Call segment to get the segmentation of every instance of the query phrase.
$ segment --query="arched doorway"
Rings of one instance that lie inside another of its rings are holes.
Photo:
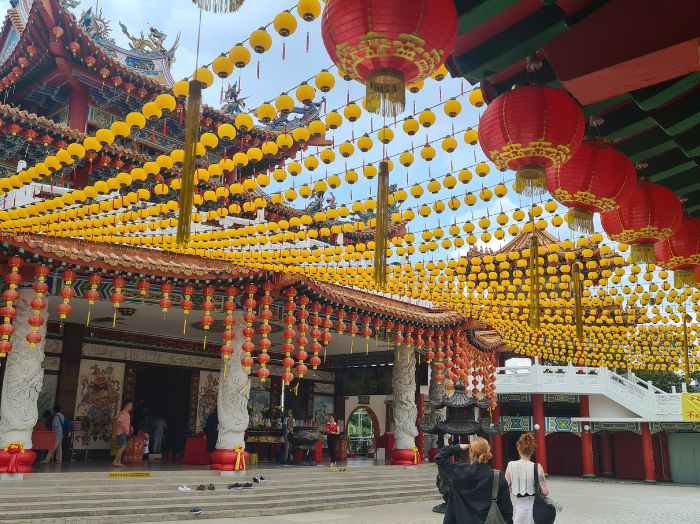
[[[373,410],[368,406],[360,406],[357,407],[351,412],[346,424],[348,439],[348,457],[360,457],[375,458],[377,440],[379,436],[379,422],[377,417]]]

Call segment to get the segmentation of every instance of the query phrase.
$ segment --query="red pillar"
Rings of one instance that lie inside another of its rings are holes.
[[[69,110],[68,125],[73,128],[81,132],[85,132],[87,128],[88,113],[89,107],[89,90],[87,86],[81,83],[80,86],[71,89],[69,103]]]
[[[612,451],[612,434],[605,432],[599,434],[600,438],[600,445],[602,464],[602,477],[614,477],[614,467]]]
[[[535,457],[537,462],[541,465],[545,473],[548,471],[545,432],[544,407],[542,394],[533,394],[533,414],[534,424],[539,425],[539,429],[534,432],[536,444],[536,453]]]
[[[585,478],[595,478],[592,436],[589,429],[588,431],[582,429],[581,436],[583,476]],[[590,416],[589,405],[589,399],[587,395],[582,395],[580,398],[580,416],[585,418]],[[590,425],[589,421],[583,421],[582,426]]]
[[[501,434],[492,435],[491,443],[493,458],[493,468],[503,471],[505,469],[503,447],[503,437]],[[501,406],[497,403],[495,408],[492,412],[492,423],[496,424],[499,422],[501,411]]]
[[[656,478],[654,464],[652,443],[650,430],[648,422],[642,422],[641,427],[642,431],[641,435],[642,439],[642,448],[645,479],[645,483],[656,483]]]
[[[670,457],[668,443],[668,435],[665,431],[661,431],[657,434],[659,435],[660,446],[662,465],[662,481],[672,481],[670,462]]]
[[[424,396],[420,393],[416,393],[417,417],[417,422],[422,421],[425,415]],[[416,444],[421,462],[425,456],[425,435],[419,428],[418,433],[416,440]]]

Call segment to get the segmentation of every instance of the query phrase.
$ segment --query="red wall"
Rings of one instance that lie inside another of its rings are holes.
[[[641,435],[629,432],[621,432],[617,433],[613,433],[613,438],[615,469],[615,475],[617,479],[644,480],[644,467],[642,449]],[[655,434],[652,439],[656,481],[662,481],[661,460],[661,452],[659,439]]]
[[[581,442],[580,437],[572,433],[553,433],[546,436],[547,458],[549,474],[555,475],[578,476],[582,476],[582,461]]]

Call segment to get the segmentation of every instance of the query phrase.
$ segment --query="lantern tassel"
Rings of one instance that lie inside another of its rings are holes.
[[[590,235],[594,233],[593,213],[584,209],[574,208],[570,208],[566,214],[565,218],[570,230],[582,232],[581,233]]]
[[[185,153],[181,176],[181,187],[179,201],[179,210],[176,237],[177,244],[181,246],[187,245],[190,239],[193,198],[196,155],[196,148],[199,136],[200,122],[200,113],[202,98],[202,86],[200,82],[194,80],[189,82],[189,93],[187,101],[187,107],[184,149]]]
[[[226,379],[227,375],[228,365],[226,364],[224,365],[223,378]]]
[[[192,0],[196,6],[206,11],[217,13],[230,13],[236,11],[244,4],[244,0]]]
[[[366,348],[365,355],[368,355],[369,345],[369,338],[367,338],[366,343]]]
[[[389,181],[389,171],[387,161],[382,161],[379,165],[377,200],[377,207],[375,229],[374,272],[374,280],[377,286],[384,288],[386,285],[387,261],[386,248],[388,233],[388,203]]]
[[[630,262],[635,263],[655,263],[656,261],[655,253],[653,244],[649,243],[649,244],[636,244],[631,246]]]
[[[368,111],[379,114],[386,117],[394,118],[404,111],[406,103],[406,88],[405,79],[403,73],[390,69],[380,69],[369,73],[366,85],[366,104]]]
[[[350,354],[353,354],[353,350],[354,344],[355,336],[351,336],[351,343],[350,350]]]
[[[327,350],[325,346],[324,349],[323,361],[324,365],[326,363],[327,355]]]
[[[186,334],[187,321],[187,317],[185,317],[183,324],[183,335]]]
[[[534,233],[530,240],[530,285],[529,308],[529,319],[530,327],[536,331],[540,329],[540,323],[539,268],[538,240]]]
[[[517,193],[529,196],[537,196],[546,193],[546,170],[543,166],[527,165],[519,167],[516,172],[514,188]]]
[[[692,269],[679,269],[674,272],[674,285],[676,288],[689,287],[694,287],[697,283],[696,272]]]
[[[115,307],[113,317],[113,322],[112,327],[114,328],[116,324],[117,310]]]
[[[203,341],[203,350],[206,350],[207,336],[207,334],[205,333]]]
[[[86,327],[88,327],[90,323],[91,313],[91,308],[89,305],[88,309],[86,323]]]
[[[583,315],[582,306],[583,284],[581,276],[581,264],[578,262],[574,262],[572,272],[572,293],[574,297],[575,329],[577,338],[579,342],[583,342]]]

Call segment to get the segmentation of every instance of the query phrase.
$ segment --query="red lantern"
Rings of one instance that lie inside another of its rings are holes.
[[[69,304],[70,299],[76,295],[72,285],[76,278],[76,273],[71,270],[67,270],[62,273],[63,286],[59,293],[63,300],[57,309],[61,321],[65,320],[72,310],[72,308]],[[60,307],[63,305],[69,307]]]
[[[164,317],[168,310],[172,305],[173,301],[169,297],[173,290],[173,286],[170,282],[165,282],[160,286],[162,297],[159,302]]]
[[[140,279],[137,283],[137,288],[139,289],[139,293],[142,299],[142,301],[144,300],[147,294],[150,289],[150,282],[146,279]]]
[[[183,299],[180,304],[181,307],[185,316],[183,327],[183,335],[186,334],[187,321],[190,311],[194,308],[194,304],[191,299],[191,296],[194,294],[195,290],[194,286],[190,285],[185,285],[181,288],[183,295]]]
[[[677,231],[668,238],[655,244],[654,249],[657,261],[660,266],[674,271],[674,283],[676,287],[693,286],[697,283],[695,276],[695,268],[700,266],[700,219],[685,216]]]
[[[205,299],[201,306],[204,313],[200,319],[200,323],[205,331],[205,334],[203,342],[203,349],[206,349],[207,334],[214,320],[211,314],[214,308],[213,297],[215,294],[216,290],[214,286],[205,286],[202,292]]]
[[[224,306],[226,313],[224,320],[225,329],[222,336],[225,342],[221,347],[221,353],[222,357],[225,361],[228,360],[233,353],[233,347],[231,344],[235,337],[235,333],[233,332],[232,328],[236,321],[233,315],[236,306],[234,299],[238,291],[236,287],[229,286],[226,291],[227,297],[228,299]]]
[[[486,156],[501,170],[516,170],[515,190],[527,194],[542,194],[545,188],[547,168],[560,166],[573,157],[581,145],[585,129],[584,116],[577,102],[562,90],[540,86],[526,86],[509,91],[496,98],[486,109],[479,121],[479,141]]]
[[[6,357],[8,353],[12,351],[12,344],[7,340],[2,339],[4,340],[0,340],[0,358],[5,357]]]
[[[244,306],[247,310],[243,317],[248,327],[243,329],[243,335],[245,338],[242,348],[245,354],[244,360],[251,365],[244,365],[246,371],[250,371],[254,361],[251,356],[251,353],[255,347],[251,340],[251,339],[255,332],[253,325],[256,318],[254,311],[257,306],[257,301],[253,298],[257,291],[257,287],[254,283],[249,283],[244,290],[248,297],[244,302]]]
[[[64,29],[59,26],[55,26],[51,29],[51,33],[54,39],[54,40],[58,41],[64,34]]]
[[[27,52],[30,57],[31,58],[37,54],[38,52],[38,48],[32,44],[31,43],[28,47],[27,45]]]
[[[623,242],[632,245],[630,261],[634,263],[644,262],[651,263],[656,261],[653,244],[668,238],[680,227],[683,217],[682,208],[678,199],[672,191],[663,186],[640,180],[629,202],[617,210],[601,214],[601,222],[604,229],[610,239],[619,242]]]
[[[89,55],[85,58],[85,62],[88,68],[90,68],[94,67],[96,63],[96,59],[94,56],[90,55]]]
[[[323,12],[322,33],[325,46],[332,60],[345,74],[367,86],[366,101],[368,110],[387,116],[394,117],[404,111],[406,84],[421,81],[437,70],[454,47],[457,31],[457,14],[452,0],[414,0],[410,2],[399,0],[329,0]]]
[[[71,41],[69,44],[69,48],[74,56],[77,56],[80,51],[81,47],[79,43],[76,41]]]
[[[571,229],[581,231],[589,234],[593,233],[593,214],[616,210],[619,206],[628,203],[637,184],[637,178],[635,168],[629,158],[610,145],[606,140],[585,140],[572,159],[560,166],[547,169],[547,189],[556,200],[568,207],[567,222]]]

